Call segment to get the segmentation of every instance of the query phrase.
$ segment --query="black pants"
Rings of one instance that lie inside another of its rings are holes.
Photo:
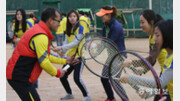
[[[18,95],[22,101],[34,101],[32,100],[36,101],[40,101],[40,98],[35,88],[31,83],[27,82],[16,81],[7,79],[7,80],[10,85],[15,91]]]
[[[38,88],[38,80],[36,80],[33,85],[35,88]]]
[[[101,78],[101,81],[102,83],[107,96],[107,99],[112,100],[114,99],[114,94],[112,88],[110,84],[109,79],[103,78]]]
[[[83,65],[84,66],[82,62],[79,63],[75,65],[70,67],[62,78],[60,78],[60,80],[67,93],[72,94],[72,93],[69,83],[67,79],[69,74],[74,70],[74,80],[77,85],[81,91],[84,97],[88,96],[88,92],[85,85],[82,80],[81,78],[81,74],[83,69]],[[64,69],[64,66],[63,67]]]

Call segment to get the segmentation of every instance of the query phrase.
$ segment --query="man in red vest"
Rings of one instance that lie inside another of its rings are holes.
[[[57,9],[53,8],[46,8],[42,13],[40,22],[25,32],[25,33],[19,42],[14,51],[11,58],[9,59],[6,70],[6,74],[7,80],[10,85],[15,91],[21,99],[23,101],[40,101],[40,98],[35,88],[32,84],[37,80],[42,71],[42,69],[52,76],[61,77],[63,76],[66,71],[62,70],[63,69],[58,70],[50,63],[66,64],[71,62],[72,56],[66,59],[64,58],[57,57],[53,55],[50,54],[50,50],[51,40],[54,38],[50,31],[56,31],[60,23],[60,13]],[[76,59],[73,61],[77,61]]]

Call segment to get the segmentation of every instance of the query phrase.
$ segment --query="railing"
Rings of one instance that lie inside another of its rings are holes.
[[[12,11],[6,11],[6,14],[7,16],[11,16],[16,14],[16,11],[14,10]],[[26,14],[29,15],[32,13],[38,12],[38,10],[25,10]]]
[[[142,29],[141,28],[137,29],[124,29],[122,30],[127,32],[126,36],[128,37],[129,35],[129,31],[142,31]],[[102,28],[97,28],[94,30],[102,30]]]

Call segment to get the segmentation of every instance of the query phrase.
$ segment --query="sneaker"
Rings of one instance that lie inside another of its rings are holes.
[[[91,101],[90,97],[88,96],[86,97],[85,98],[84,96],[83,101]]]
[[[105,101],[116,101],[115,97],[113,100],[106,99]]]
[[[74,99],[74,98],[73,94],[66,94],[65,96],[61,97],[61,100],[65,100]]]

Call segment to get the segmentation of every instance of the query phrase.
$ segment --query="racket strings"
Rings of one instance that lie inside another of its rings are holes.
[[[112,64],[111,64],[111,68],[110,68],[111,69],[110,72],[111,72],[111,76],[113,76],[114,78],[119,78],[121,76],[123,70],[126,70],[124,69],[123,62],[124,62],[124,55],[119,55],[114,59],[114,61],[112,62]],[[125,72],[125,71],[124,72]]]
[[[96,60],[98,61],[96,62],[99,62],[105,65],[108,65],[112,59],[114,55],[118,53],[117,49],[109,42],[106,41],[108,40],[93,40],[90,46],[89,51],[90,55]]]
[[[141,74],[145,74],[149,69],[147,65],[145,65],[147,64],[140,60],[133,60],[132,63],[133,67],[139,67],[143,68],[139,70],[140,75]]]
[[[106,41],[108,40],[93,40],[90,45],[89,49],[89,53],[94,60],[98,63],[103,65],[105,65],[101,67],[102,69],[101,75],[104,77],[109,77],[108,71],[109,73],[109,68],[108,66],[114,55],[118,53],[116,48],[111,44],[108,42]]]
[[[132,82],[125,83],[127,84],[122,83],[122,86],[128,95],[129,99],[133,101],[132,94],[133,89],[136,93],[137,95],[137,98],[142,99],[139,95],[144,96],[146,96],[142,98],[149,98],[153,96],[157,91],[155,91],[156,86],[155,88],[153,85],[155,84],[150,84],[151,80],[154,80],[155,82],[155,79],[152,72],[147,72],[149,73],[144,74],[144,69],[145,71],[149,70],[149,68],[147,64],[139,58],[131,54],[127,53],[127,57],[125,59],[124,55],[122,55],[118,54],[115,58],[112,59],[110,66],[110,76],[111,76],[113,80],[117,80],[117,82],[119,82],[118,80],[123,76],[125,76],[127,74],[131,76],[133,76],[127,80]],[[131,65],[127,67],[124,64],[125,60],[129,60],[133,61]],[[117,84],[111,80],[112,84],[117,89],[119,89]],[[119,90],[121,94],[123,94],[125,93],[120,90]],[[140,71],[143,72],[143,75],[140,75]],[[144,80],[141,80],[141,78],[144,78]],[[131,86],[131,89],[128,87]],[[137,72],[138,70],[138,74]]]

